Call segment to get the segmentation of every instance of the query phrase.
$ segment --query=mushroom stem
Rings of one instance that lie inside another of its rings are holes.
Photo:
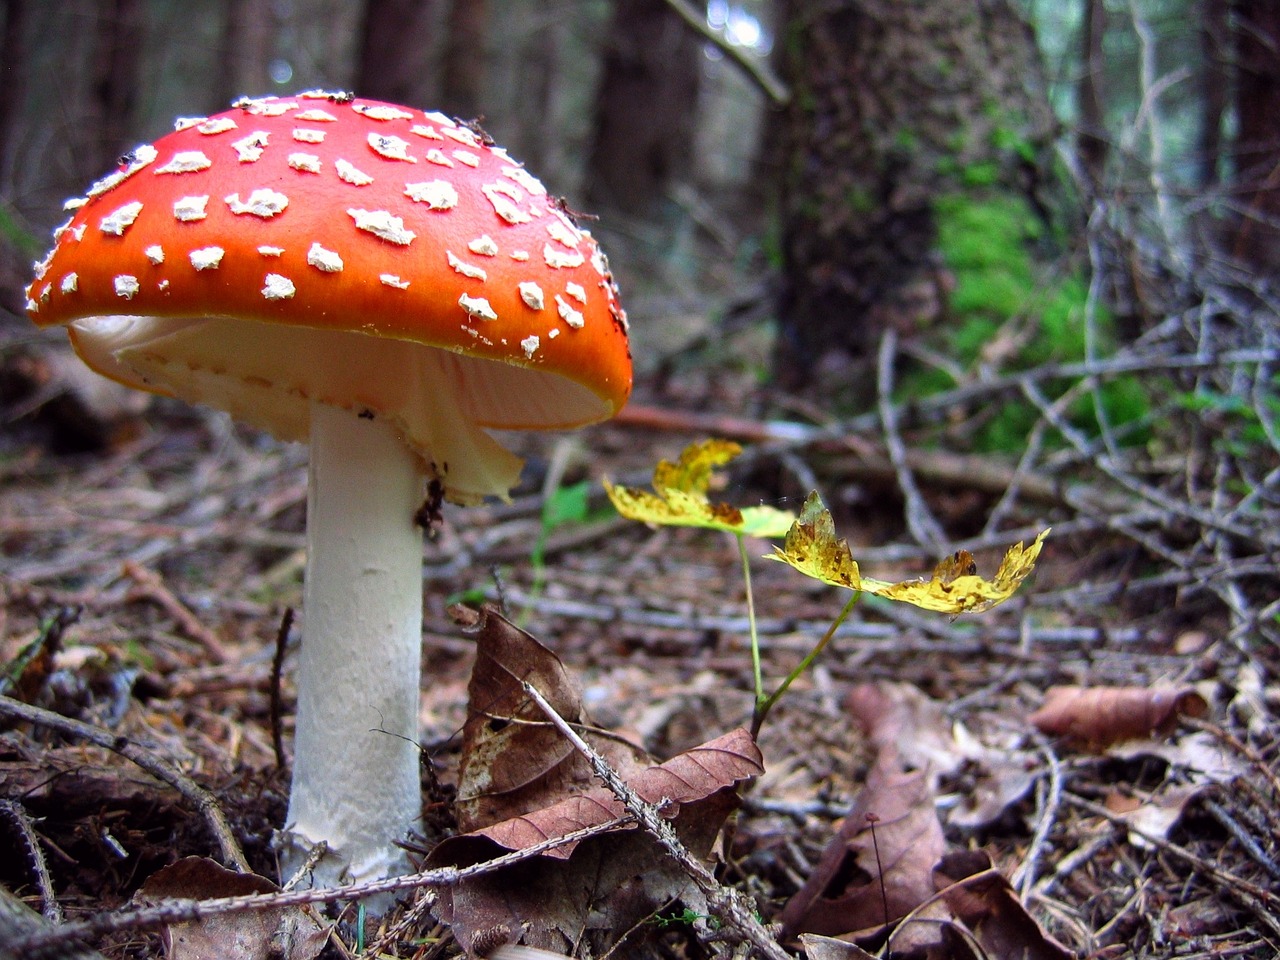
[[[319,841],[329,850],[315,867],[311,884],[323,887],[409,873],[408,857],[394,843],[421,825],[418,737],[422,603],[422,537],[413,517],[423,494],[422,463],[387,422],[313,401],[307,518],[307,559],[292,790],[281,852],[282,873],[287,880]]]

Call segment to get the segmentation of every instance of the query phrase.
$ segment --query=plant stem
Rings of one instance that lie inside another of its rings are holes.
[[[755,703],[757,712],[764,697],[762,670],[749,560],[744,536],[740,533],[735,532],[742,566],[748,619],[753,672]]]
[[[847,618],[861,597],[861,591],[855,591],[840,612],[814,647],[783,681],[773,693],[762,699],[758,695],[753,716],[751,731],[753,738],[757,736],[769,712],[793,682],[804,673],[833,637],[836,631]],[[753,628],[753,654],[756,653]]]

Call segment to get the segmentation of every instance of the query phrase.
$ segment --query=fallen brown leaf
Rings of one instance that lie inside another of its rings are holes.
[[[325,945],[329,932],[306,907],[293,907],[219,914],[199,920],[173,923],[164,929],[164,941],[167,960],[313,960]],[[272,881],[254,874],[236,873],[207,858],[187,857],[161,869],[148,878],[134,898],[143,903],[153,903],[170,898],[203,900],[244,895],[279,892],[280,888]]]
[[[441,891],[441,914],[469,954],[476,957],[502,943],[517,943],[574,955],[583,936],[598,955],[662,906],[679,899],[700,913],[705,906],[696,888],[650,836],[632,827],[595,837]],[[763,771],[760,753],[746,730],[736,730],[629,778],[627,783],[646,801],[658,803],[693,856],[706,858],[725,819],[739,805],[735,784]],[[430,866],[469,866],[587,826],[602,824],[623,815],[623,806],[607,789],[595,788],[549,806],[440,843],[428,858]]]
[[[881,753],[852,809],[801,890],[791,898],[781,916],[785,938],[792,939],[805,932],[834,937],[875,931],[907,914],[933,894],[932,868],[944,851],[945,843],[926,774],[922,771],[904,773],[892,750]]]
[[[1201,695],[1189,688],[1101,687],[1052,687],[1045,693],[1045,703],[1028,718],[1030,723],[1046,735],[1062,737],[1085,749],[1099,751],[1114,743],[1170,732],[1182,716],[1202,717],[1209,707]]]
[[[477,656],[469,686],[468,715],[464,725],[456,813],[460,832],[467,833],[549,806],[569,795],[590,789],[596,784],[587,761],[561,736],[525,694],[521,685],[524,680],[536,687],[563,718],[572,723],[582,723],[581,692],[559,659],[535,638],[510,622],[490,605],[477,611],[458,606],[450,612],[477,640]],[[583,728],[582,735],[623,777],[649,766],[652,761],[642,750],[602,731]]]

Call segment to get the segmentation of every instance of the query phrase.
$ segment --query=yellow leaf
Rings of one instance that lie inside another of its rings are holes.
[[[826,583],[909,603],[925,609],[951,614],[983,611],[1009,598],[1032,570],[1049,530],[1045,529],[1028,548],[1019,543],[1009,549],[994,577],[989,582],[976,574],[976,562],[968,551],[958,551],[938,564],[931,577],[897,582],[862,577],[845,539],[836,539],[833,520],[817,494],[813,492],[807,500],[800,516],[787,533],[783,544],[770,558],[786,563],[802,573]]]
[[[707,495],[713,471],[741,454],[741,446],[731,441],[712,439],[685,447],[677,462],[661,461],[654,470],[653,492],[612,485],[606,478],[604,484],[608,496],[620,514],[627,518],[653,524],[697,527],[770,538],[782,537],[795,519],[794,513],[767,506],[738,508],[728,504],[711,502]]]

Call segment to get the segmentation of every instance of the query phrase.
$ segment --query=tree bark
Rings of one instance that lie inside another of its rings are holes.
[[[136,106],[141,47],[144,33],[143,6],[140,0],[100,0],[96,4],[96,31],[89,69],[89,87],[84,122],[85,148],[76,155],[79,178],[87,182],[111,167],[131,145],[130,140]]]
[[[1237,69],[1235,103],[1238,134],[1235,143],[1235,188],[1242,207],[1240,223],[1234,242],[1234,255],[1256,268],[1270,271],[1280,265],[1280,113],[1276,106],[1280,101],[1280,6],[1272,0],[1234,0]]]
[[[642,219],[659,219],[670,184],[689,166],[688,154],[693,138],[699,78],[700,42],[660,0],[618,0],[614,8],[596,102],[593,139],[587,162],[586,198],[591,205]]]
[[[941,196],[967,191],[1011,191],[1033,202],[1054,124],[1040,84],[1033,37],[1005,0],[786,0],[782,35],[783,71],[793,95],[782,121],[781,251],[784,271],[776,365],[781,384],[792,389],[811,383],[824,356],[864,357],[872,353],[880,332],[890,327],[908,331],[940,317],[945,308],[948,281],[935,251],[934,202]]]
[[[366,0],[356,71],[355,89],[360,96],[429,109],[439,108],[433,65],[436,0]]]
[[[1077,148],[1081,163],[1095,189],[1103,182],[1103,174],[1109,150],[1105,118],[1105,101],[1104,84],[1106,61],[1103,44],[1106,30],[1106,9],[1104,0],[1085,0],[1081,40],[1081,71],[1076,90],[1078,119]]]
[[[484,111],[484,87],[486,75],[486,50],[488,18],[488,0],[454,0],[448,16],[441,82],[441,107],[446,111],[464,119],[480,119]]]
[[[227,0],[222,42],[222,54],[219,59],[218,94],[214,107],[221,110],[240,96],[259,96],[273,92],[269,66],[274,55],[277,26],[272,4],[255,0]]]
[[[30,7],[27,0],[1,0],[0,5],[0,192],[8,185],[8,171],[19,114],[25,89],[26,57],[25,31]]]

